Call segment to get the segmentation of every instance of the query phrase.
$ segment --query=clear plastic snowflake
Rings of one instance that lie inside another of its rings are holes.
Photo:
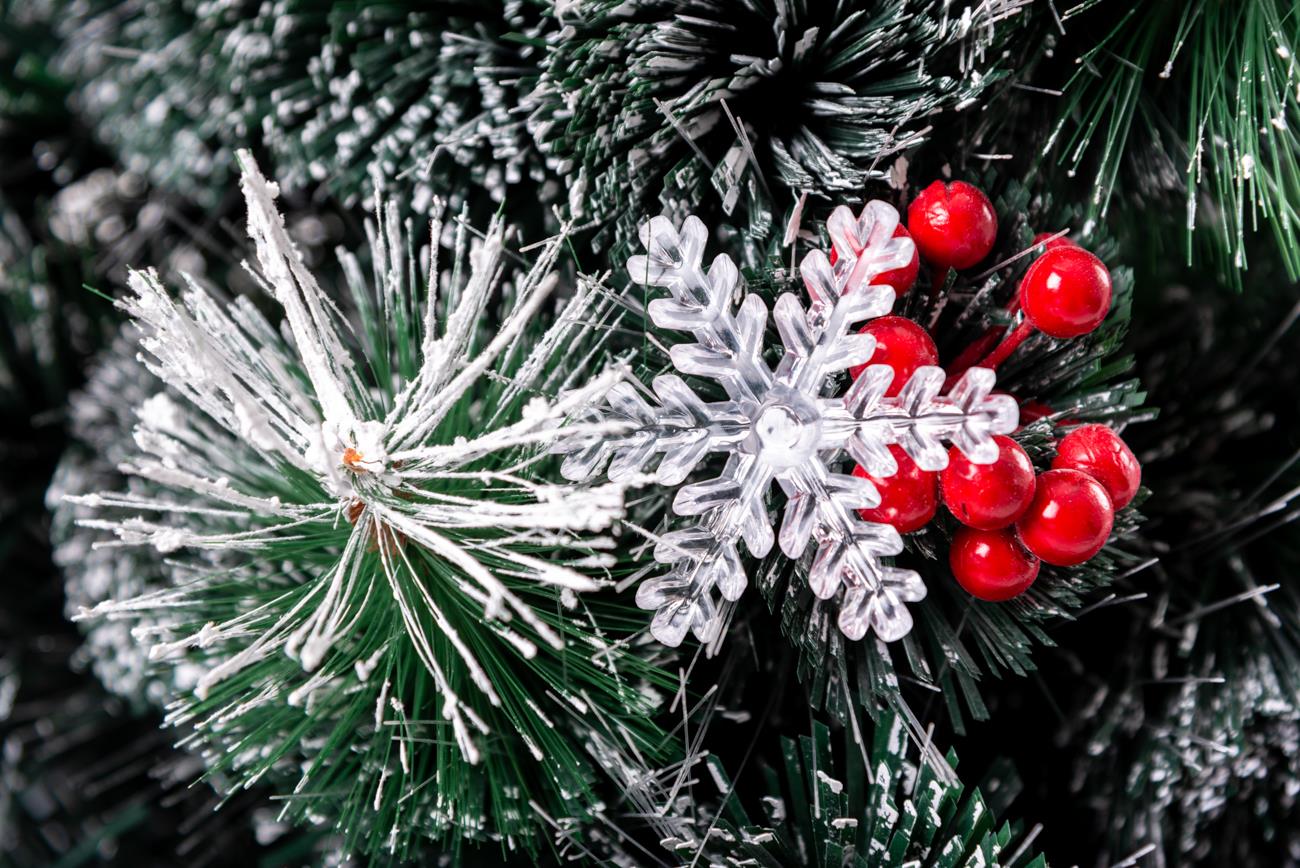
[[[652,474],[657,483],[671,487],[684,481],[708,453],[727,453],[722,475],[680,487],[672,511],[694,522],[660,537],[653,557],[671,569],[640,584],[637,604],[654,611],[651,633],[666,645],[679,645],[689,628],[704,643],[717,639],[727,612],[714,597],[737,601],[749,582],[737,546],[742,539],[752,556],[766,556],[776,540],[787,557],[800,558],[812,540],[817,548],[807,575],[810,589],[825,600],[843,592],[838,622],[841,632],[855,641],[871,630],[887,642],[907,635],[913,622],[905,604],[923,599],[927,590],[917,573],[882,561],[903,551],[901,536],[892,526],[863,520],[855,510],[879,506],[880,495],[870,480],[837,471],[847,454],[876,478],[898,471],[888,447],[896,443],[925,471],[945,468],[950,443],[976,463],[992,463],[999,453],[993,435],[1015,430],[1019,410],[1013,397],[993,395],[994,371],[972,367],[943,395],[945,373],[940,367],[920,367],[895,398],[885,396],[894,376],[889,365],[869,365],[843,396],[827,394],[835,373],[869,361],[876,346],[872,336],[850,332],[856,324],[890,313],[896,295],[890,286],[871,284],[878,275],[907,264],[914,252],[911,239],[892,237],[900,217],[888,203],[871,201],[856,218],[846,206],[836,209],[826,225],[838,258],[833,266],[823,250],[810,251],[799,266],[811,303],[806,310],[794,293],[779,296],[772,311],[785,353],[775,371],[762,359],[768,309],[760,296],[744,293],[737,267],[727,255],[718,255],[706,271],[702,261],[708,231],[700,219],[688,217],[679,230],[665,217],[652,218],[639,231],[647,254],[630,257],[627,268],[636,283],[666,289],[671,296],[649,302],[649,316],[658,327],[693,333],[697,342],[672,345],[669,356],[678,372],[718,381],[729,400],[707,403],[676,374],[658,376],[650,400],[633,383],[621,382],[606,394],[607,409],[596,413],[608,431],[560,442],[565,477],[583,480],[607,465],[610,480],[633,480],[661,456]],[[776,537],[768,502],[774,480],[785,494],[784,516]],[[737,294],[744,296],[736,313],[731,304]]]

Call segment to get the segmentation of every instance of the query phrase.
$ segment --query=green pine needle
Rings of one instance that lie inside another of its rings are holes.
[[[684,865],[751,865],[775,868],[826,866],[864,868],[1001,865],[1010,868],[1044,868],[1046,861],[1032,849],[1033,834],[1025,835],[1019,824],[1000,823],[979,791],[967,791],[956,777],[956,756],[939,757],[941,772],[927,762],[917,764],[909,758],[911,743],[901,719],[888,713],[876,722],[870,745],[856,743],[847,729],[838,755],[832,749],[830,728],[814,720],[811,736],[781,740],[781,771],[765,770],[761,815],[755,819],[735,791],[735,784],[715,756],[707,759],[715,789],[703,799],[717,804],[716,814],[703,813],[686,836],[666,842]]]
[[[299,257],[264,179],[245,152],[241,160],[261,286],[285,309],[282,329],[244,297],[226,305],[194,284],[176,300],[153,273],[135,273],[120,305],[134,316],[140,348],[123,350],[100,371],[137,380],[135,392],[112,378],[125,418],[109,423],[107,442],[90,445],[105,461],[120,453],[129,479],[115,491],[100,491],[97,478],[66,478],[64,487],[82,495],[56,504],[67,535],[58,554],[85,607],[78,615],[123,647],[107,655],[127,670],[109,685],[128,693],[141,682],[216,781],[272,786],[286,818],[337,831],[347,853],[414,859],[436,840],[453,854],[469,839],[536,854],[545,836],[544,818],[587,817],[629,781],[671,759],[674,748],[652,716],[669,681],[661,648],[642,647],[640,611],[607,590],[621,564],[614,539],[601,533],[623,509],[620,488],[561,485],[544,447],[570,408],[609,384],[585,379],[601,345],[606,307],[587,284],[554,311],[542,303],[552,285],[563,236],[549,240],[530,267],[508,266],[505,229],[497,220],[479,240],[463,222],[452,228],[452,263],[439,263],[437,245],[417,247],[396,205],[377,205],[367,255],[340,255],[350,306],[325,293]],[[154,555],[142,568],[120,572],[122,545]]]
[[[637,226],[648,215],[665,213],[677,221],[692,211],[712,226],[730,226],[750,264],[783,231],[783,219],[805,192],[819,209],[885,175],[896,154],[923,142],[935,126],[976,111],[983,92],[1003,75],[1004,56],[1030,16],[1029,4],[1006,0],[960,9],[942,1],[890,0],[865,6],[844,0],[775,2],[771,0],[586,0],[560,16],[565,28],[550,40],[545,72],[529,101],[535,137],[571,178],[570,204],[576,216],[596,223],[595,247],[612,249],[616,262],[634,247]]]
[[[1164,183],[1164,173],[1180,176],[1185,204],[1184,255],[1190,264],[1198,246],[1230,284],[1241,287],[1239,271],[1247,267],[1247,241],[1255,232],[1267,230],[1275,240],[1274,250],[1292,281],[1300,277],[1300,76],[1300,10],[1287,0],[1255,0],[1243,2],[1153,0],[1130,6],[1117,17],[1115,3],[1101,3],[1091,15],[1107,22],[1098,42],[1078,59],[1078,69],[1066,85],[1058,122],[1043,156],[1060,155],[1071,172],[1090,171],[1094,179],[1090,219],[1106,218],[1119,189],[1128,187],[1140,199]],[[1165,221],[1155,221],[1146,228],[1163,231]],[[1086,17],[1070,24],[1083,27]]]

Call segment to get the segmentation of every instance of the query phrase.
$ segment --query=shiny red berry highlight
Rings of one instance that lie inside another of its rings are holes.
[[[894,371],[894,377],[886,393],[889,397],[898,395],[907,381],[917,369],[923,366],[938,364],[938,352],[933,339],[920,325],[905,317],[889,315],[872,320],[860,330],[860,334],[870,334],[876,339],[876,348],[868,364],[850,367],[850,375],[856,379],[869,365],[888,364]]]
[[[890,445],[890,450],[898,466],[898,472],[889,477],[876,477],[869,474],[860,466],[854,466],[853,475],[871,480],[880,493],[881,503],[875,508],[858,510],[860,516],[867,521],[892,525],[901,533],[909,533],[924,527],[934,516],[938,507],[937,473],[923,470],[897,445]]]
[[[1049,249],[1031,265],[1020,283],[1018,293],[1021,308],[1034,327],[1053,338],[1064,339],[1076,337],[1093,331],[1105,318],[1110,308],[1112,293],[1111,279],[1106,267],[1096,256],[1078,246],[1066,245]]]
[[[966,269],[978,263],[988,255],[997,239],[997,215],[989,199],[979,188],[962,181],[947,183],[935,181],[918,195],[909,206],[907,226],[923,258],[938,268]]]

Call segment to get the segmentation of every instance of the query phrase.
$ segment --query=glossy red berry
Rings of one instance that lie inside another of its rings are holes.
[[[1102,424],[1089,424],[1073,430],[1060,441],[1052,467],[1059,469],[1071,469],[1083,472],[1096,479],[1106,490],[1116,511],[1130,504],[1137,492],[1141,481],[1141,467],[1133,452],[1113,430]]]
[[[873,285],[889,285],[895,290],[896,298],[900,298],[908,292],[915,283],[919,272],[919,254],[914,246],[912,257],[908,264],[900,268],[881,273],[872,281]],[[899,223],[891,237],[897,238],[901,237],[912,238],[905,225]],[[833,266],[838,260],[838,251],[832,247],[829,257],[829,261]]]
[[[993,248],[997,233],[997,215],[989,199],[979,188],[961,181],[947,183],[935,181],[915,198],[909,206],[907,226],[923,258],[938,268],[966,269],[983,260]]]
[[[948,464],[941,474],[940,482],[943,501],[958,521],[970,527],[983,530],[993,530],[1010,526],[1028,509],[1035,492],[1035,474],[1033,465],[1023,448],[1010,437],[999,435],[994,438],[999,448],[998,460],[986,465],[973,464],[956,446],[950,450]]]
[[[938,507],[937,484],[937,473],[923,470],[897,445],[890,445],[890,450],[899,468],[893,476],[880,478],[870,475],[860,466],[854,466],[853,475],[871,480],[879,491],[881,499],[880,505],[874,508],[857,510],[861,517],[867,521],[891,525],[902,534],[921,529],[934,517]]]
[[[1101,484],[1086,474],[1072,469],[1053,469],[1038,476],[1034,497],[1028,509],[1017,522],[1017,531],[1021,541],[1029,551],[1047,563],[1059,566],[1074,566],[1091,558],[1103,547],[1113,526],[1114,511],[1108,494]]]
[[[1092,331],[1105,319],[1110,307],[1112,291],[1110,276],[1106,267],[1096,256],[1078,246],[1068,245],[1049,249],[1030,266],[1019,286],[1019,300],[1021,308],[1034,327],[1053,338],[1063,339],[1076,337]]]
[[[888,364],[894,371],[894,377],[886,393],[889,397],[898,395],[908,380],[917,369],[923,366],[938,364],[938,353],[935,343],[926,330],[916,323],[904,317],[890,315],[872,320],[860,330],[860,334],[870,334],[876,339],[876,348],[868,364],[850,367],[850,374],[856,379],[869,365]]]
[[[949,556],[950,567],[960,586],[978,599],[993,602],[1005,601],[1021,594],[1033,584],[1040,570],[1040,560],[1023,547],[1011,530],[984,530],[962,527],[954,535]]]
[[[1059,247],[1077,247],[1078,245],[1067,236],[1060,236],[1054,237],[1055,233],[1047,233],[1045,232],[1036,234],[1032,242],[1032,246],[1037,249],[1041,244],[1045,250],[1050,250]]]

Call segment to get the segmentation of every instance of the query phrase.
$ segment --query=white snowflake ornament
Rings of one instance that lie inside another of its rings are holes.
[[[834,266],[822,250],[810,251],[799,267],[811,301],[807,311],[793,293],[779,296],[772,311],[785,353],[774,372],[763,359],[767,307],[759,296],[742,292],[737,266],[722,254],[705,271],[702,262],[708,229],[692,215],[677,229],[666,217],[651,218],[639,232],[648,254],[630,257],[627,268],[636,283],[666,289],[671,296],[649,302],[649,315],[657,327],[692,332],[697,342],[672,345],[669,355],[677,371],[718,381],[729,399],[706,403],[676,374],[656,377],[651,401],[632,383],[620,382],[607,393],[607,409],[596,414],[605,432],[560,441],[565,477],[583,480],[607,465],[609,479],[622,482],[643,473],[660,456],[652,477],[665,487],[681,484],[708,453],[728,453],[721,475],[680,487],[672,511],[694,522],[661,536],[653,556],[671,569],[640,584],[637,604],[655,611],[650,632],[663,643],[676,647],[690,630],[705,644],[716,640],[724,627],[725,610],[714,597],[737,601],[748,583],[737,545],[742,539],[751,555],[764,557],[776,540],[787,557],[801,558],[811,539],[817,545],[807,579],[814,594],[828,600],[843,590],[838,625],[847,638],[861,639],[870,629],[887,642],[908,634],[913,622],[905,604],[922,600],[927,590],[917,573],[882,562],[903,550],[902,538],[893,526],[863,520],[855,510],[879,506],[880,494],[869,480],[836,471],[846,453],[877,478],[898,472],[888,446],[898,444],[924,471],[946,467],[948,443],[956,446],[974,463],[992,463],[999,453],[993,435],[1015,430],[1019,410],[1013,397],[990,395],[996,377],[990,369],[972,368],[943,396],[944,370],[935,366],[918,368],[897,397],[886,397],[894,372],[888,365],[870,365],[842,397],[826,394],[834,374],[870,360],[876,346],[873,336],[850,332],[854,325],[889,313],[895,298],[892,287],[871,283],[879,275],[908,264],[915,248],[910,238],[893,238],[900,216],[887,202],[871,201],[856,218],[846,206],[835,209],[826,226],[838,256]],[[785,494],[784,516],[777,537],[767,499],[774,480]],[[733,315],[733,295],[744,294]]]

